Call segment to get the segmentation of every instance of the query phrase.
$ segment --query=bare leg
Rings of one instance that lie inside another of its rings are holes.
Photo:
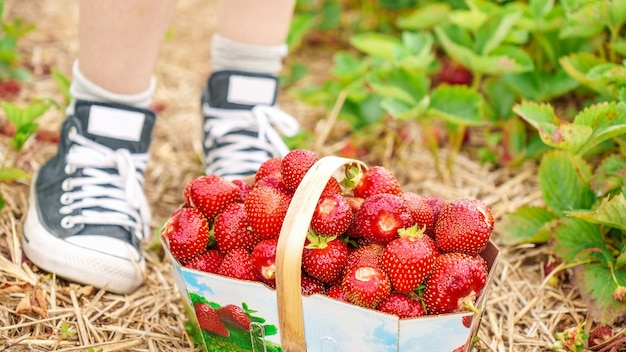
[[[85,77],[105,90],[119,94],[133,94],[145,91],[149,86],[159,48],[175,10],[177,0],[108,0],[104,1],[80,0],[79,45],[78,61],[80,70]]]
[[[295,0],[222,0],[218,2],[218,20],[217,33],[227,39],[245,44],[271,46],[283,44],[287,35],[293,14],[295,4]]]

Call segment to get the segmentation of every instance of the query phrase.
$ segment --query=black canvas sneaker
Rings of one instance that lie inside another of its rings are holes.
[[[216,71],[209,78],[207,86],[203,92],[202,101],[204,143],[203,148],[205,159],[206,174],[217,174],[227,179],[237,179],[254,174],[262,163],[271,157],[282,157],[289,152],[279,133],[288,136],[293,136],[298,132],[299,124],[294,118],[277,107],[278,80],[275,76],[263,74],[234,71]]]
[[[57,154],[42,166],[32,182],[28,208],[22,243],[25,254],[37,266],[67,279],[124,294],[132,292],[142,284],[145,260],[140,249],[140,242],[149,236],[150,211],[143,189],[143,173],[149,158],[148,150],[156,117],[152,111],[123,105],[78,101],[73,115],[67,117],[62,126]]]

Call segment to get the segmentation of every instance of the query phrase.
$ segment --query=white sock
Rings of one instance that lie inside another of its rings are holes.
[[[227,39],[215,33],[212,39],[211,48],[213,71],[228,70],[235,70],[248,72],[263,73],[277,75],[282,68],[282,61],[288,52],[287,45],[267,46],[244,44]]]
[[[79,68],[78,61],[74,61],[72,76],[72,82],[70,86],[70,92],[71,100],[65,112],[69,115],[73,114],[75,101],[78,100],[83,100],[103,102],[119,103],[144,108],[148,108],[152,100],[153,95],[156,88],[156,79],[152,77],[148,88],[143,92],[135,94],[120,94],[109,91],[99,86],[91,81],[83,75]]]

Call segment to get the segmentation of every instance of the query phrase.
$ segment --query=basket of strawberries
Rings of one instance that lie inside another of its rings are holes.
[[[196,342],[206,351],[463,351],[470,349],[480,321],[500,252],[489,239],[495,222],[490,210],[480,199],[445,200],[437,197],[426,197],[403,189],[392,173],[380,166],[370,167],[358,160],[329,156],[320,158],[311,150],[297,149],[280,158],[269,159],[251,179],[228,181],[216,175],[200,176],[188,183],[183,193],[184,204],[172,214],[162,229],[163,246],[172,266],[172,272],[188,313],[202,340]]]

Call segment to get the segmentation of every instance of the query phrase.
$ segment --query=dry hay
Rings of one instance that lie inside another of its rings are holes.
[[[85,351],[89,349],[108,351],[165,351],[200,350],[189,341],[184,324],[186,317],[179,296],[169,272],[169,265],[158,250],[149,249],[155,243],[145,243],[145,250],[148,266],[145,276],[146,283],[135,293],[125,296],[65,282],[51,274],[39,271],[23,258],[19,243],[24,213],[27,207],[28,182],[0,185],[8,204],[0,215],[0,350]],[[190,131],[199,131],[199,93],[209,69],[209,41],[214,21],[213,6],[198,0],[182,0],[171,28],[172,38],[164,42],[156,73],[159,84],[155,101],[163,106],[155,131],[151,160],[146,176],[147,193],[153,212],[152,228],[157,229],[170,213],[180,203],[182,186],[193,177],[202,173],[199,138],[189,138]],[[483,351],[546,351],[554,341],[554,333],[585,319],[586,310],[575,289],[565,284],[556,288],[544,284],[543,263],[550,257],[547,248],[534,246],[506,247],[499,242],[497,226],[493,239],[502,247],[502,256],[480,328],[477,349]],[[472,197],[481,199],[491,206],[496,218],[522,205],[539,203],[541,199],[535,179],[536,165],[528,163],[514,169],[493,169],[478,164],[464,154],[458,156],[453,177],[442,178],[433,170],[433,157],[416,142],[403,147],[393,158],[381,158],[399,176],[406,187],[418,193],[438,195],[445,198]],[[53,66],[68,75],[76,50],[77,2],[55,0],[32,6],[23,1],[8,1],[6,11],[8,16],[22,18],[37,25],[37,29],[22,41],[23,58],[37,71]],[[283,108],[299,118],[303,124],[316,130],[319,138],[324,141],[324,125],[329,123],[318,110],[300,105],[286,93],[280,98]],[[17,102],[26,102],[33,97],[60,97],[50,76],[40,76],[28,83]],[[30,143],[19,163],[20,167],[33,172],[55,151],[55,146]],[[323,75],[329,72],[331,53],[314,51],[296,54],[296,60],[306,60],[308,69]],[[53,110],[40,119],[43,128],[56,129],[63,117],[61,111]],[[322,153],[335,151],[336,147],[321,144],[318,149]],[[6,142],[1,140],[0,152],[5,153]]]

